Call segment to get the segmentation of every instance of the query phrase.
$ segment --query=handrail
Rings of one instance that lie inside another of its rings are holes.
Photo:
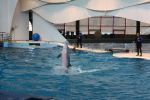
[[[6,32],[0,32],[0,41],[7,41],[11,39],[10,34]]]
[[[7,33],[5,32],[0,32],[1,33]]]

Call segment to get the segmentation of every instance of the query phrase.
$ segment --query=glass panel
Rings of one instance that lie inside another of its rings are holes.
[[[136,35],[136,27],[126,27],[126,34]]]
[[[65,30],[67,31],[71,31],[75,32],[76,30],[76,22],[72,22],[70,23],[66,23],[65,26]]]
[[[105,27],[109,26],[113,26],[113,17],[103,17],[102,20],[101,25],[103,26],[107,26]]]
[[[136,26],[136,21],[134,20],[127,19],[126,22],[126,26]]]
[[[123,18],[115,17],[114,20],[114,26],[125,26],[125,19]]]

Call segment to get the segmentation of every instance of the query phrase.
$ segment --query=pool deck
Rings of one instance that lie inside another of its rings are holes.
[[[148,53],[143,53],[143,55],[141,56],[136,56],[136,52],[127,52],[129,53],[125,52],[122,52],[118,53],[113,53],[114,58],[115,57],[122,58],[139,58],[143,59],[150,60],[150,52]],[[75,50],[81,50],[85,51],[94,52],[101,53],[110,52],[110,51],[102,49],[96,49],[89,47],[84,47],[80,48],[75,48]],[[62,45],[62,43],[53,42],[41,41],[13,41],[11,42],[18,43],[40,43],[55,44]],[[74,49],[74,45],[69,45],[70,50],[71,49]],[[35,48],[40,48],[43,46],[35,46]],[[32,46],[26,46],[29,47],[34,47]]]
[[[150,53],[143,53],[142,56],[135,56],[138,54],[135,52],[122,52],[118,53],[113,53],[114,58],[115,57],[122,58],[138,58],[143,59],[150,60]],[[93,49],[89,48],[82,47],[84,48],[74,48],[77,50],[81,50],[93,52],[97,52],[102,53],[109,52],[109,51],[97,49],[96,49],[91,48]],[[69,46],[69,48],[73,49],[74,47],[73,46]]]
[[[113,55],[114,57],[123,58],[138,58],[143,59],[150,60],[150,53],[143,53],[142,56],[135,56],[138,54],[135,52],[124,53],[126,52],[122,53],[114,53]]]
[[[100,49],[89,48],[83,47],[81,48],[75,48],[75,51],[76,50],[80,50],[93,52],[102,53],[108,52],[108,51]],[[69,45],[69,48],[72,49],[74,48],[72,45]]]

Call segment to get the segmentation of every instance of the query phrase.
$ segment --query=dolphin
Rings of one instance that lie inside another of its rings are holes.
[[[69,68],[71,67],[70,61],[70,57],[69,53],[68,49],[69,51],[68,44],[66,41],[63,46],[63,48],[61,54],[62,66],[68,69]]]

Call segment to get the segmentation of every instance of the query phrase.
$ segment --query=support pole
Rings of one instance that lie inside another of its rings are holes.
[[[29,40],[32,40],[33,28],[33,13],[31,9],[29,12],[29,20],[31,23],[32,27],[32,31],[29,31]]]
[[[80,29],[80,21],[78,19],[76,22],[76,36],[79,35]]]
[[[140,36],[140,21],[136,21],[136,35],[139,33]]]

